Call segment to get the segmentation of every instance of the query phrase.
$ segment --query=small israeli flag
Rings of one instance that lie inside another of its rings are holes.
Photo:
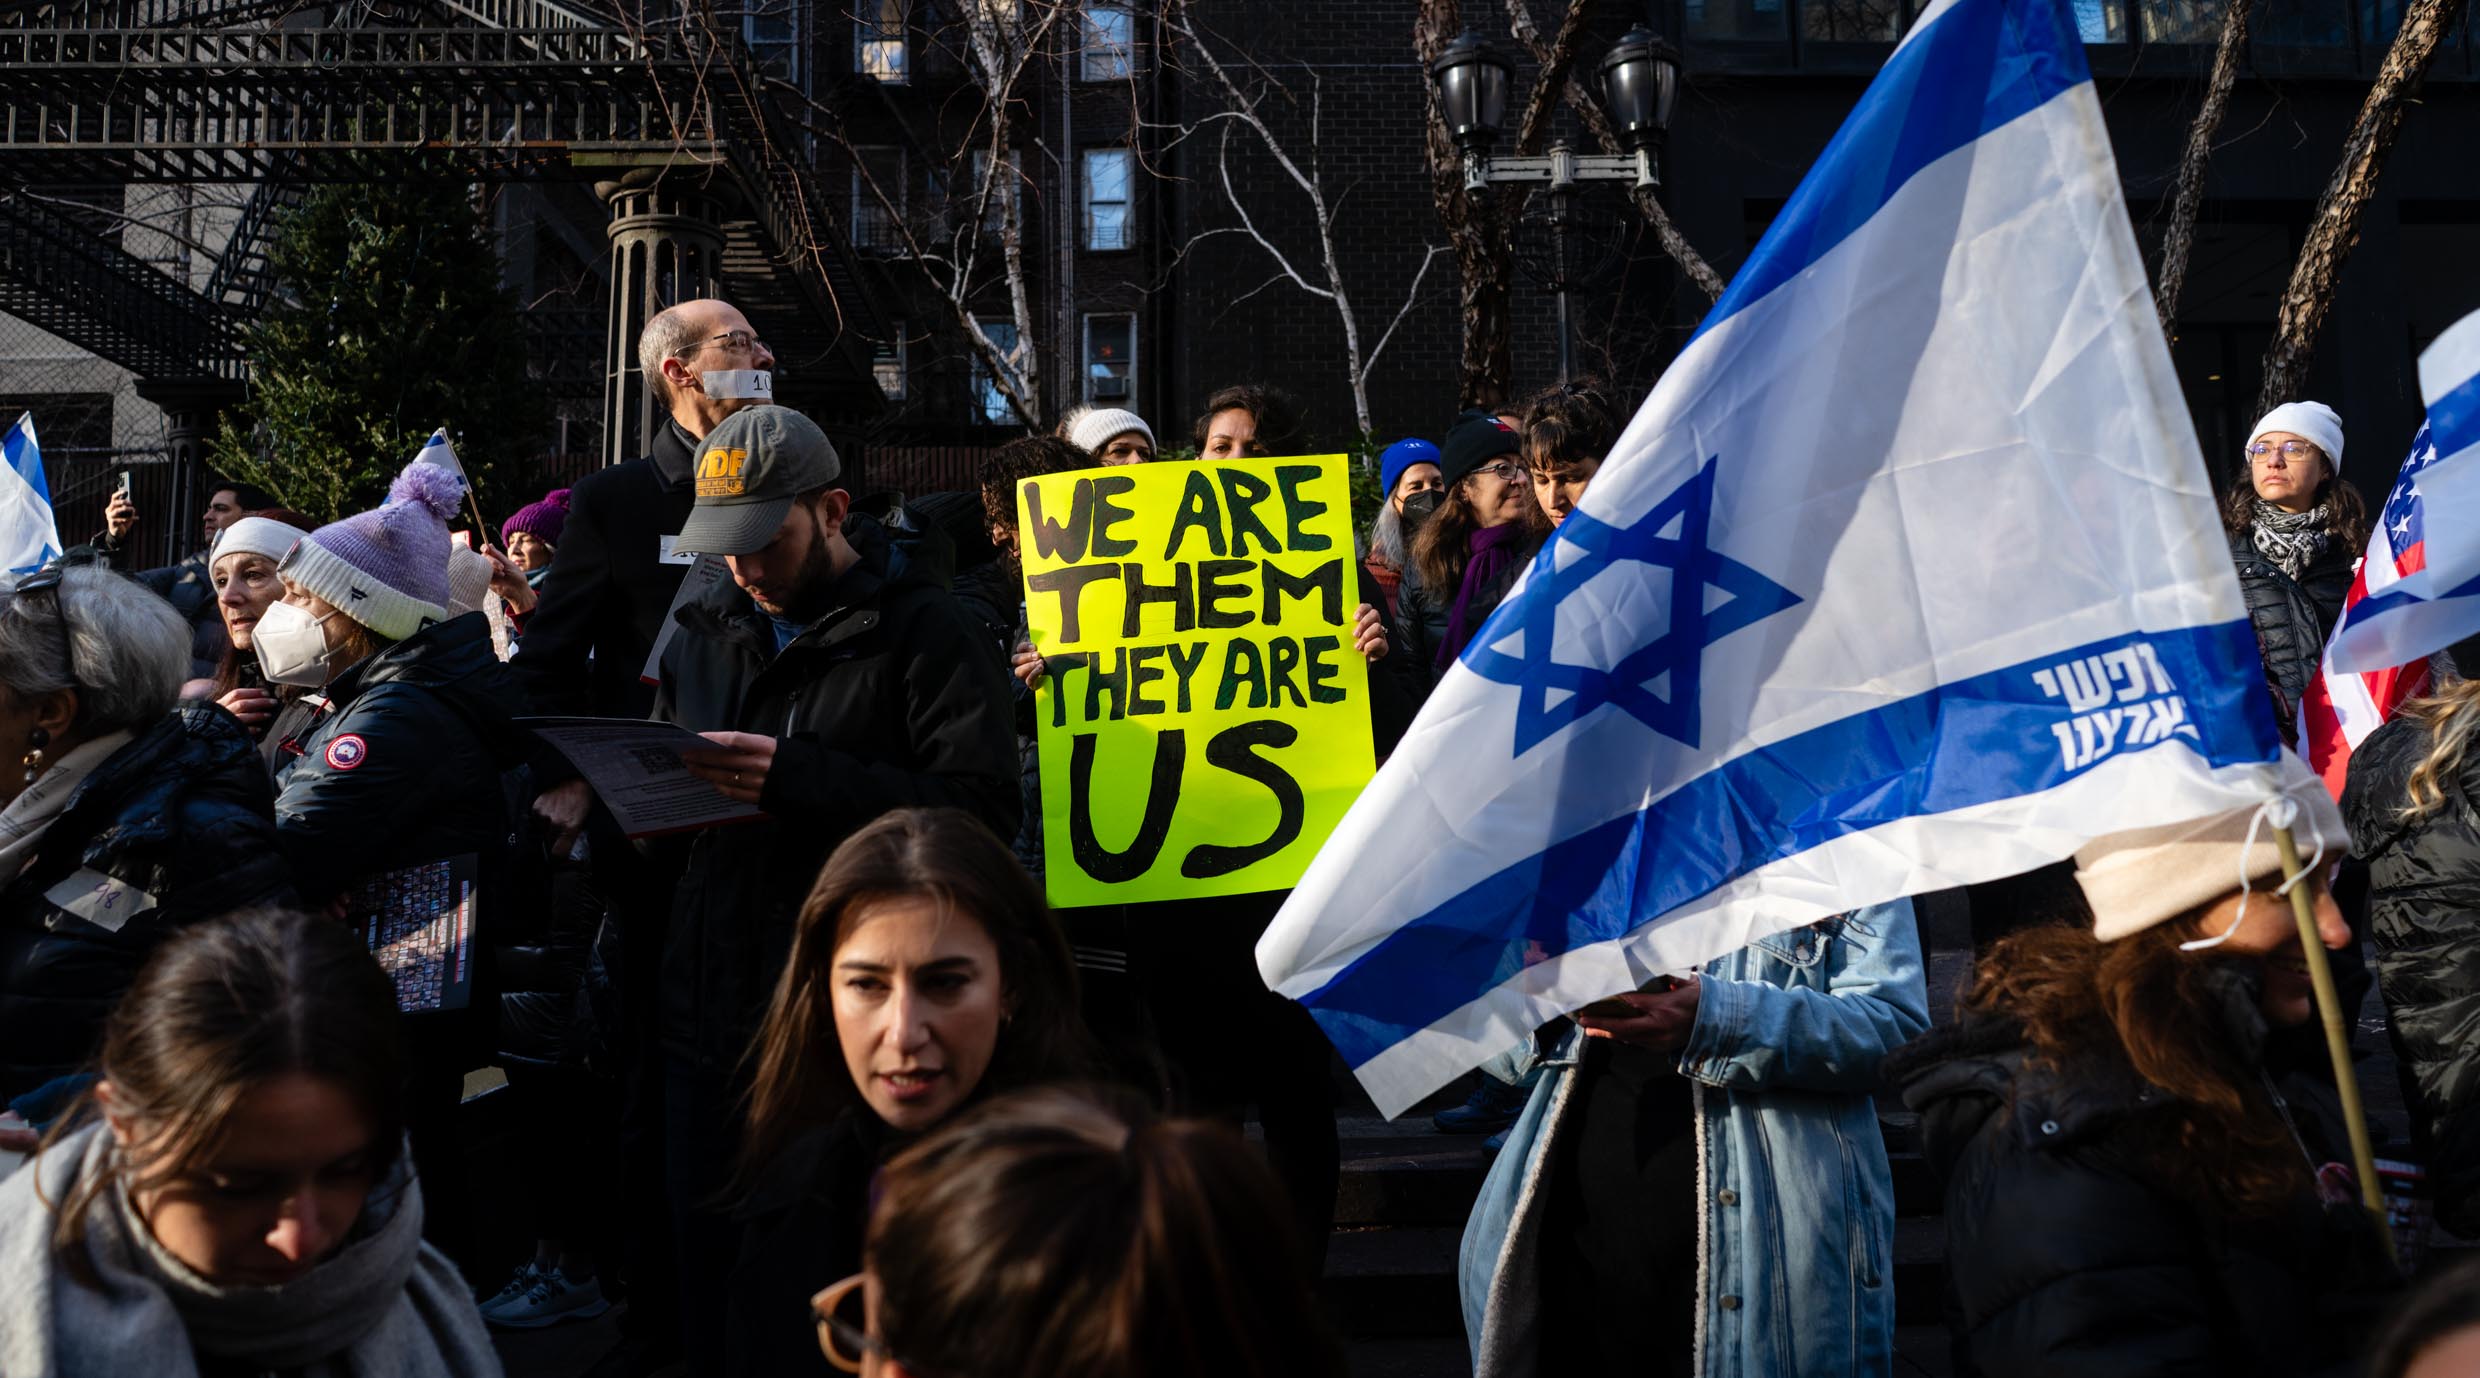
[[[62,549],[31,413],[27,411],[0,441],[0,559],[12,575],[35,571],[61,555]]]
[[[471,487],[471,480],[462,467],[444,426],[437,429],[418,451],[412,462],[431,462],[446,468],[463,480]]]
[[[1798,925],[1895,897],[2016,873],[2069,855],[2092,836],[2260,804],[2276,792],[2278,736],[2204,466],[2156,318],[2073,15],[2064,0],[1938,0],[1907,36],[1517,587],[1438,687],[1417,723],[1325,847],[1257,950],[1265,980],[1304,1003],[1390,1116],[1564,1012]]]

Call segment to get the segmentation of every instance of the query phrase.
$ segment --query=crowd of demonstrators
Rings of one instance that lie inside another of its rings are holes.
[[[1089,407],[987,456],[976,494],[858,494],[821,427],[749,382],[773,357],[731,305],[696,300],[649,322],[639,359],[667,418],[643,456],[546,495],[459,547],[460,478],[417,461],[378,507],[319,527],[243,486],[217,488],[208,549],[150,582],[68,565],[21,582],[0,607],[0,738],[24,754],[0,792],[0,1150],[50,1139],[0,1190],[0,1371],[229,1371],[495,1373],[485,1332],[597,1315],[625,1296],[637,1351],[603,1371],[978,1373],[1340,1372],[1310,1293],[1331,1229],[1341,1164],[1333,1049],[1303,1007],[1264,988],[1253,952],[1283,893],[1054,911],[1045,904],[1034,695],[1051,668],[1030,645],[1016,510],[1026,480],[1100,464],[1158,463],[1154,428],[1132,411]],[[1985,943],[1955,1023],[1931,1033],[1921,939],[1905,900],[1779,933],[1536,1030],[1440,1128],[1504,1133],[1466,1228],[1458,1278],[1476,1373],[1884,1374],[1894,1362],[1894,1204],[1879,1093],[1900,1088],[1943,1186],[1957,1371],[2020,1374],[2231,1368],[2340,1373],[2366,1348],[2398,1279],[2347,1181],[2344,1132],[2269,831],[2249,813],[2094,841]],[[1624,420],[1608,387],[1567,384],[1386,448],[1353,627],[1380,757],[1586,495]],[[2361,745],[2344,811],[2374,885],[2378,969],[2444,1224],[2480,1228],[2468,1037],[2480,952],[2459,930],[2480,883],[2469,752],[2480,692],[2454,683]],[[2332,411],[2302,402],[2265,417],[2224,510],[2279,719],[2294,719],[2365,527]],[[636,842],[518,722],[531,711],[661,720],[705,739],[681,763],[757,818]],[[469,1009],[404,1013],[347,915],[357,890],[406,867],[472,857],[482,903]],[[499,1066],[518,1154],[529,1257],[491,1276],[455,1130],[466,1072]],[[1189,430],[1204,460],[1305,453],[1309,426],[1293,398],[1253,382],[1214,391]],[[2341,816],[2295,779],[2322,937],[2351,995]],[[2443,1288],[2395,1321],[2379,1371],[2427,1374],[2469,1336],[2468,1295]],[[180,582],[193,565],[218,637],[206,674]]]
[[[502,1372],[466,1284],[452,1263],[424,1241],[425,1202],[403,1134],[402,1049],[394,986],[352,930],[320,918],[270,912],[192,925],[163,940],[109,1017],[90,1100],[97,1114],[63,1122],[29,1167],[0,1182],[0,1371],[33,1375],[283,1373],[319,1378],[387,1372],[411,1378],[475,1378]]]
[[[733,1120],[742,1060],[791,945],[803,903],[832,849],[883,813],[907,806],[958,806],[1003,836],[1016,832],[1020,789],[1010,689],[995,649],[949,591],[914,569],[880,524],[851,513],[836,451],[813,421],[785,407],[763,406],[733,414],[708,435],[680,548],[724,558],[733,576],[680,608],[678,633],[664,654],[654,716],[708,736],[714,748],[682,756],[692,771],[728,797],[764,809],[764,819],[693,834],[682,847],[677,897],[665,939],[658,1008],[666,1168],[690,1352],[723,1351],[723,1289],[732,1254],[729,1220],[713,1206],[739,1148]]]
[[[1265,1223],[1281,1215],[1280,1193],[1245,1144],[1225,1126],[1196,1120],[1156,1121],[1142,1108],[1071,1090],[1042,1090],[1000,1098],[890,1162],[860,1268],[812,1297],[819,1347],[843,1371],[945,1378],[1016,1378],[1021,1375],[1139,1378],[1175,1374],[1209,1378],[1341,1378],[1341,1350],[1317,1317],[1300,1261]]]
[[[22,580],[0,608],[0,739],[18,759],[0,774],[0,1101],[16,1101],[21,1119],[50,1123],[75,1087],[111,1010],[155,946],[185,925],[241,905],[291,901],[294,891],[279,855],[265,770],[236,720],[211,704],[175,702],[188,657],[187,628],[166,601],[131,581],[91,567],[58,566]]]
[[[2311,986],[2272,828],[2255,808],[2100,839],[2079,851],[2064,917],[2018,930],[1981,955],[1959,1022],[1902,1051],[1887,1069],[1921,1119],[1926,1153],[1944,1178],[1948,1274],[1957,1373],[1994,1374],[2208,1371],[2349,1373],[2396,1279],[2382,1231],[2357,1205],[2329,1071],[2284,1058],[2273,1034],[2313,1020]],[[2319,941],[2335,949],[2351,940],[2318,865],[2348,846],[2333,800],[2292,756],[2284,788],[2296,807]]]

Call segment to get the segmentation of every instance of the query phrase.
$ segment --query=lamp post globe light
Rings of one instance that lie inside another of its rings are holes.
[[[1489,149],[1503,127],[1509,90],[1513,76],[1513,63],[1478,33],[1468,28],[1437,57],[1430,70],[1448,132],[1463,155],[1468,190],[1485,184]]]
[[[1475,193],[1494,183],[1544,183],[1549,197],[1558,315],[1559,377],[1565,383],[1570,371],[1565,242],[1578,184],[1589,181],[1618,181],[1650,196],[1660,187],[1658,151],[1665,137],[1680,74],[1678,50],[1641,22],[1615,43],[1601,64],[1605,98],[1616,134],[1628,153],[1613,155],[1579,155],[1560,143],[1546,154],[1492,158],[1489,151],[1503,128],[1515,67],[1487,38],[1468,28],[1442,51],[1429,68],[1442,118],[1460,154],[1466,191]]]

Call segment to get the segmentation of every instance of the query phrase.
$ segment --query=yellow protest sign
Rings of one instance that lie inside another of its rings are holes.
[[[1018,515],[1031,641],[1053,664],[1036,697],[1048,891],[1052,903],[1071,906],[1290,888],[1374,771],[1366,670],[1350,633],[1360,587],[1343,456],[1131,465],[1031,478],[1019,486]]]

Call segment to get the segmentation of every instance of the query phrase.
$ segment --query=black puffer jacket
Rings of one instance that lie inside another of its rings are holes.
[[[2355,1373],[2364,1338],[2385,1304],[2394,1279],[2379,1232],[2355,1207],[2326,1207],[2309,1193],[2261,1218],[2233,1219],[2164,1185],[2145,1171],[2138,1150],[2143,1120],[2171,1104],[2124,1065],[2083,1064],[2058,1072],[2035,1065],[2014,1021],[1975,1016],[1959,1028],[1935,1031],[1889,1058],[1885,1072],[1921,1117],[1926,1155],[1945,1183],[1949,1328],[1956,1374],[2009,1378],[2117,1378],[2123,1375],[2338,1375]],[[2233,1022],[2245,1022],[2254,984],[2234,980]]]
[[[693,558],[669,553],[668,541],[683,527],[695,499],[691,479],[696,442],[676,421],[667,421],[655,430],[648,455],[591,473],[575,484],[560,544],[512,662],[539,712],[644,717],[653,692],[640,678],[656,635]]]
[[[231,716],[211,704],[188,701],[104,760],[45,834],[31,866],[0,889],[0,1101],[80,1067],[94,1054],[103,1022],[155,945],[182,926],[249,906],[294,902],[270,816],[271,792],[252,742]],[[107,879],[153,898],[154,903],[111,928],[90,922],[46,896],[56,890],[68,895],[73,880],[89,893]]]
[[[293,759],[279,768],[276,816],[282,845],[304,899],[317,906],[374,875],[420,863],[474,853],[481,861],[480,893],[495,894],[511,831],[500,774],[522,763],[530,736],[511,722],[526,706],[512,674],[496,659],[486,618],[477,611],[433,625],[348,669],[325,689],[326,707],[314,725],[281,749]]]
[[[786,958],[798,908],[828,855],[849,835],[886,812],[907,806],[955,806],[976,814],[1002,838],[1013,837],[1019,817],[1017,762],[1008,679],[994,641],[946,591],[913,572],[874,522],[850,517],[844,532],[862,558],[836,583],[834,609],[778,653],[772,624],[731,581],[721,582],[677,614],[681,629],[666,649],[655,716],[695,731],[739,731],[774,736],[778,744],[761,800],[767,819],[700,832],[687,840],[661,968],[661,1033],[666,1050],[724,1073],[738,1063]]]
[[[2467,757],[2458,776],[2447,780],[2444,806],[2415,822],[2402,822],[2397,813],[2408,802],[2407,781],[2431,747],[2431,732],[2419,722],[2399,717],[2376,730],[2354,750],[2342,803],[2356,855],[2368,864],[2371,883],[2370,919],[2380,988],[2403,1060],[2401,1069],[2413,1102],[2414,1134],[2428,1167],[2439,1220],[2461,1236],[2480,1236],[2480,1038],[2480,915],[2480,758]]]
[[[2251,532],[2229,537],[2230,548],[2264,664],[2267,683],[2275,699],[2277,721],[2285,743],[2296,745],[2298,706],[2321,661],[2322,652],[2348,593],[2359,552],[2337,535],[2296,579],[2292,578],[2256,549]]]

